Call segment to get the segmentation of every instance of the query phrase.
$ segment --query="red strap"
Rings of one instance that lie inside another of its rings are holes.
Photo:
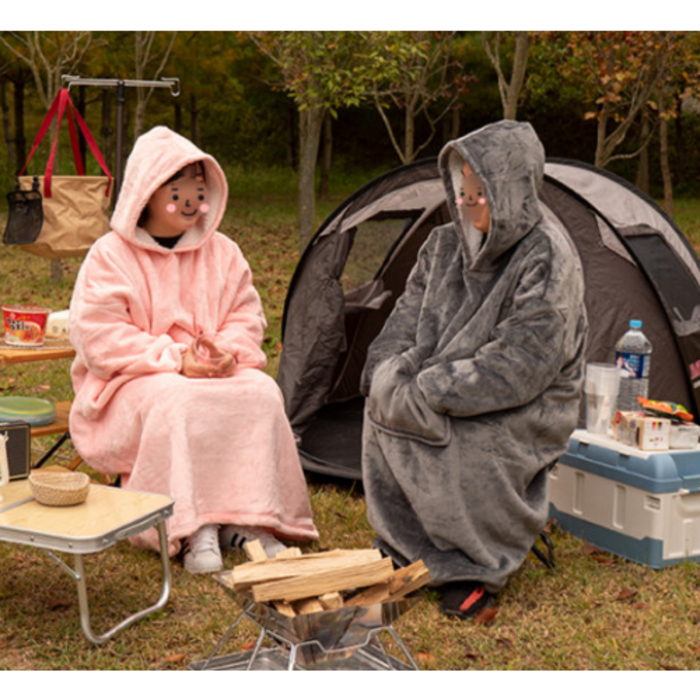
[[[108,178],[108,183],[105,192],[105,196],[108,196],[110,191],[112,180],[113,179],[111,173],[99,148],[86,123],[78,111],[73,108],[75,117],[82,132],[87,144],[100,167]]]
[[[469,610],[484,594],[485,590],[483,586],[478,586],[462,603],[459,607],[460,611],[465,612]]]
[[[68,121],[72,148],[77,175],[85,175],[85,169],[80,153],[77,135],[73,119],[75,117],[90,149],[101,168],[109,179],[104,196],[108,196],[111,187],[112,177],[110,172],[96,142],[81,115],[75,108],[71,100],[67,89],[63,88],[59,92],[53,102],[41,126],[25,164],[20,174],[24,173],[37,148],[46,134],[53,120],[57,115],[57,122],[56,133],[44,174],[44,196],[51,197],[51,182],[60,127],[64,112],[68,109]]]
[[[74,109],[72,104],[69,103],[67,112],[70,136],[77,176],[85,176],[85,170],[79,145],[78,137],[76,131],[73,113]]]

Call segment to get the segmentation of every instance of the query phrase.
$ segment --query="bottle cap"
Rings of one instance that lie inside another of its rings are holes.
[[[636,329],[640,329],[642,326],[642,321],[638,320],[631,320],[629,324],[631,328]]]

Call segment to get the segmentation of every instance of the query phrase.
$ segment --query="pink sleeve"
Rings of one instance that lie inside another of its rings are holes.
[[[182,364],[182,355],[188,346],[176,342],[167,334],[152,334],[148,332],[149,322],[143,299],[144,293],[126,271],[124,261],[110,255],[108,251],[93,249],[81,270],[77,279],[70,308],[70,341],[88,371],[100,379],[107,380],[118,374],[135,376],[157,372],[179,372]]]
[[[263,335],[267,325],[259,294],[253,285],[252,274],[249,266],[239,249],[231,264],[222,301],[223,318],[218,331],[226,338],[229,348],[234,354],[240,367],[264,369],[267,359],[262,347]]]

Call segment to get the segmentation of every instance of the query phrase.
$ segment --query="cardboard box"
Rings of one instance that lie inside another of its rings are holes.
[[[571,435],[568,449],[551,471],[549,477],[550,516],[554,518],[562,529],[600,548],[638,563],[658,569],[687,559],[700,561],[700,449],[651,452],[625,445],[609,437],[578,430]]]
[[[671,421],[665,418],[649,417],[637,412],[628,412],[618,411],[613,419],[611,425],[613,436],[621,443],[644,450],[667,450],[670,446],[670,439]]]

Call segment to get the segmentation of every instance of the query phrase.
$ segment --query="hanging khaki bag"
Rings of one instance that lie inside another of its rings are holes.
[[[4,242],[9,245],[20,245],[23,250],[47,258],[64,258],[84,255],[98,238],[110,230],[109,222],[111,205],[112,177],[101,153],[85,122],[74,107],[66,89],[61,89],[55,99],[41,127],[25,165],[18,179],[18,191],[31,191],[38,181],[42,195],[43,223],[37,236],[37,227],[25,227],[9,216]],[[75,176],[53,175],[53,168],[63,114],[67,115],[76,172]],[[23,175],[36,149],[47,132],[54,118],[57,118],[56,134],[44,174],[39,176]],[[87,144],[105,175],[101,176],[87,176],[80,152],[74,119],[78,124]]]

